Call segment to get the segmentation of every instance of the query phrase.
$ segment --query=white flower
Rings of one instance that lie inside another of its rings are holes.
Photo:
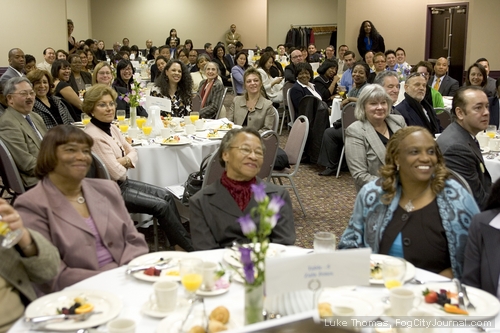
[[[134,81],[138,82],[141,82],[141,75],[140,73],[136,73],[133,75]]]

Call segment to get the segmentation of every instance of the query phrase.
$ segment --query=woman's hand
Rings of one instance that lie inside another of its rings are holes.
[[[274,79],[272,83],[272,87],[273,86],[282,82],[283,78],[284,77],[278,77]]]
[[[10,229],[14,231],[19,229],[23,231],[23,235],[21,239],[18,244],[21,249],[29,247],[33,242],[30,234],[24,226],[22,219],[15,209],[9,204],[4,199],[0,198],[0,220],[8,224]]]

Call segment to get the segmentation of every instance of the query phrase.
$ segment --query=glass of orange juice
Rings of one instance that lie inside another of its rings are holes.
[[[142,130],[145,136],[150,136],[150,135],[152,131],[152,126],[148,126],[144,125],[142,126]]]
[[[128,121],[124,120],[122,121],[120,121],[119,124],[120,131],[124,134],[128,131],[129,127],[129,125]]]
[[[126,116],[125,110],[118,110],[117,109],[116,114],[118,121],[124,121]]]
[[[90,121],[90,116],[84,113],[82,113],[81,118],[82,124],[86,126]]]
[[[486,130],[486,135],[491,139],[495,138],[495,137],[497,133],[496,131],[497,129],[496,125],[488,125],[487,129]]]
[[[199,112],[198,112],[192,111],[194,112],[190,112],[190,119],[192,124],[194,124],[199,118]]]
[[[181,279],[182,284],[186,290],[187,294],[187,298],[191,300],[194,299],[196,291],[200,288],[203,280],[203,263],[202,259],[196,258],[188,258],[180,260],[180,269],[179,271]]]
[[[136,119],[136,123],[140,130],[143,126],[146,122],[148,120],[144,117],[139,117]]]
[[[382,275],[384,282],[385,288],[390,289],[404,285],[404,280],[406,273],[406,262],[404,259],[393,257],[385,259],[382,263]]]
[[[0,235],[4,237],[1,244],[3,248],[10,248],[17,244],[20,240],[22,237],[23,233],[21,229],[18,229],[14,231],[10,229],[9,225],[5,222],[0,220]]]

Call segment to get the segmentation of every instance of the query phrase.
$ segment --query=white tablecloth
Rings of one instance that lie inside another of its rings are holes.
[[[500,178],[500,161],[497,157],[493,159],[487,159],[485,154],[485,156],[483,156],[485,163],[485,165],[488,171],[489,172],[493,183]]]
[[[334,122],[341,118],[341,103],[343,101],[339,98],[334,98],[332,102],[332,109],[330,119],[330,125],[332,126]]]

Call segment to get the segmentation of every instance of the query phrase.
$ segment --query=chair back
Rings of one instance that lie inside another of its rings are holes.
[[[295,170],[292,172],[295,173],[300,163],[309,132],[309,121],[306,116],[299,116],[293,125],[291,130],[286,144],[284,149],[288,157],[290,165],[295,165]]]
[[[196,94],[192,99],[192,110],[198,112],[199,112],[201,108],[201,104],[202,100],[200,95],[198,94]]]
[[[452,123],[452,118],[451,114],[447,109],[441,108],[434,108],[435,113],[436,111],[436,115],[437,119],[439,119],[440,124],[443,129],[443,130],[449,125]]]
[[[460,174],[455,171],[451,169],[447,168],[447,169],[450,173],[450,178],[455,180],[461,184],[473,197],[473,193],[468,183]]]
[[[346,128],[357,120],[354,114],[356,103],[352,102],[344,106],[342,110],[341,116],[342,130],[342,135],[345,143],[345,132]]]
[[[207,166],[205,170],[205,174],[203,179],[202,188],[203,188],[220,179],[224,171],[224,169],[220,164],[218,157],[218,150],[214,152],[213,152],[209,158],[208,161]]]
[[[2,178],[4,189],[2,189],[1,194],[5,191],[12,196],[11,203],[12,204],[16,197],[26,191],[22,180],[14,160],[10,152],[3,142],[4,141],[0,140],[0,177]]]
[[[232,72],[230,75],[231,81],[233,92],[233,93],[236,97],[237,94],[235,82],[233,78]]]
[[[222,97],[219,103],[218,110],[215,119],[219,119],[219,118],[222,108],[223,107],[226,94],[227,94],[228,88],[226,88],[228,87],[224,88],[224,93],[223,91]]]
[[[111,180],[110,174],[109,173],[105,165],[100,158],[93,151],[92,154],[92,161],[91,166],[86,176],[87,178],[91,178],[106,179]]]
[[[275,117],[273,125],[273,131],[277,132],[279,127],[279,113],[275,107],[273,107],[274,113],[275,113]]]
[[[288,90],[293,87],[294,83],[290,82],[285,82],[282,92],[283,92],[283,103],[285,107],[288,107],[289,103],[288,98]]]
[[[265,150],[263,162],[260,172],[258,173],[258,177],[265,180],[270,181],[279,146],[279,141],[278,134],[274,131],[268,130],[261,134],[265,146]]]
[[[294,122],[295,118],[296,111],[295,110],[292,103],[290,93],[290,89],[288,89],[287,92],[287,96],[286,98],[291,122]]]

